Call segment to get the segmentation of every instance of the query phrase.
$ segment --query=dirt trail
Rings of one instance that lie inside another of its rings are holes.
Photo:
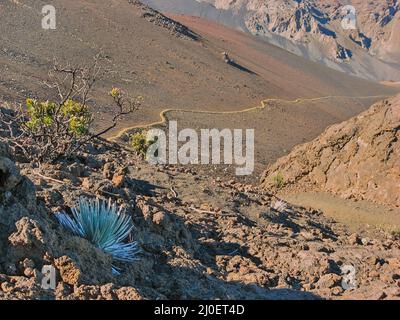
[[[273,98],[262,100],[260,106],[252,107],[241,110],[223,111],[196,110],[192,110],[177,108],[168,108],[161,111],[159,115],[161,120],[146,124],[141,124],[126,128],[125,128],[120,131],[114,136],[107,138],[112,141],[117,139],[128,133],[133,130],[139,129],[143,129],[165,124],[167,120],[166,115],[171,112],[181,112],[197,114],[217,114],[221,115],[226,114],[237,114],[249,112],[257,110],[262,110],[266,108],[270,102],[279,102],[295,104],[306,102],[320,101],[321,100],[336,98],[355,99],[366,99],[381,98],[383,99],[389,97],[386,95],[360,96],[327,96],[312,98],[298,98],[294,100],[281,99],[277,98]]]

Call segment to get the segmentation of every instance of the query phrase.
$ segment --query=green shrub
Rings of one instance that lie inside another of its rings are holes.
[[[156,142],[153,140],[149,140],[147,137],[147,133],[145,132],[139,132],[141,133],[136,133],[131,135],[130,138],[130,146],[140,155],[144,157],[146,157],[147,152],[149,147]]]
[[[285,182],[283,174],[280,172],[275,176],[273,178],[273,182],[275,187],[279,189],[283,188],[283,187],[285,184]]]
[[[94,65],[87,67],[78,67],[62,66],[55,64],[53,69],[49,74],[49,87],[53,89],[59,98],[59,101],[41,101],[28,98],[25,105],[9,110],[0,109],[0,136],[11,148],[14,154],[24,157],[28,161],[34,161],[40,163],[55,162],[63,158],[70,158],[75,157],[86,147],[116,127],[122,117],[129,115],[139,108],[143,100],[141,96],[133,98],[127,97],[121,89],[113,87],[109,93],[113,101],[114,110],[110,110],[111,120],[109,124],[105,124],[99,132],[92,132],[93,117],[89,106],[94,104],[91,95],[96,78],[100,70],[99,64],[100,54],[94,58]]]
[[[27,120],[25,124],[33,133],[41,134],[46,131],[50,132],[59,131],[64,129],[69,134],[78,137],[88,133],[90,125],[92,121],[92,117],[86,106],[78,102],[68,99],[61,105],[47,101],[43,102],[28,98],[26,101],[27,115]]]

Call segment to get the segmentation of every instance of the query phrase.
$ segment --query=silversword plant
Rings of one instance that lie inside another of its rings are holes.
[[[140,251],[137,242],[132,242],[126,241],[134,227],[131,217],[125,214],[124,210],[111,202],[111,200],[107,202],[98,199],[92,200],[85,198],[80,198],[77,204],[77,207],[72,209],[72,217],[63,212],[55,214],[57,219],[62,226],[76,235],[86,239],[99,249],[112,256],[113,260],[121,262],[132,262],[137,259],[137,255]],[[113,265],[113,271],[116,275],[119,273],[117,268]]]

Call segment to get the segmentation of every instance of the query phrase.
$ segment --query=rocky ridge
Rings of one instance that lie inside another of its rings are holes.
[[[129,0],[129,3],[133,5],[138,9],[139,9],[140,15],[143,18],[147,21],[153,23],[158,26],[169,30],[171,34],[176,36],[180,38],[191,40],[198,40],[198,35],[191,30],[185,26],[169,18],[157,11],[137,0]]]
[[[336,0],[269,1],[251,0],[230,1],[224,0],[191,0],[187,1],[177,0],[164,1],[154,0],[142,0],[146,3],[164,12],[168,12],[195,15],[237,28],[262,38],[273,44],[299,55],[324,64],[332,68],[357,75],[361,77],[373,80],[390,80],[399,81],[400,45],[399,47],[400,6],[397,0],[386,1],[382,0],[370,2],[357,0],[348,1]],[[354,18],[350,24],[348,18],[350,13]]]
[[[376,104],[360,115],[342,123],[330,127],[323,134],[313,141],[296,147],[290,154],[280,159],[266,170],[262,179],[262,186],[268,190],[281,188],[287,191],[305,190],[310,191],[326,191],[347,198],[362,200],[368,200],[394,207],[400,207],[400,145],[399,141],[400,105],[400,96]],[[279,187],[276,176],[281,176],[282,183]]]
[[[352,52],[349,39],[355,44],[371,54],[387,61],[398,62],[398,52],[391,52],[394,47],[392,43],[397,33],[396,27],[399,16],[400,7],[397,1],[376,1],[372,4],[364,1],[307,1],[263,2],[257,1],[248,1],[246,5],[249,13],[246,25],[252,33],[257,34],[264,32],[270,32],[278,34],[284,38],[305,43],[316,41],[320,43],[329,50],[328,55],[331,59],[347,60],[352,58]],[[343,20],[350,11],[343,8],[347,5],[352,5],[355,9],[354,15],[356,20],[353,28],[347,29],[343,27],[342,21],[347,22]]]

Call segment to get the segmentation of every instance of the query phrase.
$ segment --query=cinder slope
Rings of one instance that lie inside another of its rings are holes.
[[[348,198],[364,199],[396,207],[400,205],[400,96],[375,104],[369,110],[350,120],[328,128],[322,135],[312,142],[298,146],[288,155],[279,159],[276,163],[268,167],[262,178],[262,186],[267,189],[273,189],[277,187],[277,175],[281,178],[285,191],[327,191]]]
[[[223,0],[142,0],[146,3],[163,12],[167,12],[198,16],[248,32],[298,55],[323,64],[335,69],[343,71],[369,79],[380,80],[399,80],[400,60],[399,33],[400,15],[400,7],[397,0],[378,0],[374,1],[354,0],[347,1],[339,0],[304,0],[300,1],[290,0],[285,1],[277,0],[264,1],[258,0],[241,0],[237,1]],[[348,12],[345,8],[349,5],[354,6],[356,21],[355,25],[350,30],[345,23],[345,29],[342,22]]]
[[[253,36],[247,34],[205,19],[190,16],[169,14],[169,16],[194,30],[204,38],[207,39],[209,44],[228,51],[247,67],[268,81],[270,85],[276,85],[285,92],[289,91],[291,97],[320,97],[326,95],[364,95],[368,96],[376,94],[378,92],[384,92],[393,94],[399,90],[380,87],[379,90],[375,82],[367,81],[357,77],[340,72],[290,53],[274,45],[269,44],[264,41],[260,41],[259,37]]]
[[[228,29],[212,37],[205,33],[197,40],[193,40],[193,33],[182,26],[135,1],[119,0],[98,0],[78,1],[56,0],[52,2],[57,11],[57,30],[45,30],[41,28],[41,8],[47,1],[29,0],[0,2],[0,39],[2,46],[0,53],[0,98],[21,101],[27,96],[49,98],[49,90],[43,83],[55,57],[61,62],[87,64],[96,53],[103,51],[105,76],[97,83],[92,106],[97,114],[97,123],[100,127],[110,116],[108,106],[110,102],[104,94],[113,86],[118,86],[132,95],[139,94],[144,97],[145,107],[131,118],[123,119],[122,128],[158,120],[160,111],[169,107],[202,110],[238,110],[259,104],[260,100],[271,97],[293,98],[322,96],[331,94],[356,96],[392,94],[394,89],[353,78],[320,66],[270,45],[248,35],[236,35],[234,41],[239,44],[231,48],[230,53],[238,63],[253,72],[247,72],[224,63],[220,52],[226,49],[225,45],[235,31]],[[248,47],[251,51],[234,52],[238,46],[242,48]]]

